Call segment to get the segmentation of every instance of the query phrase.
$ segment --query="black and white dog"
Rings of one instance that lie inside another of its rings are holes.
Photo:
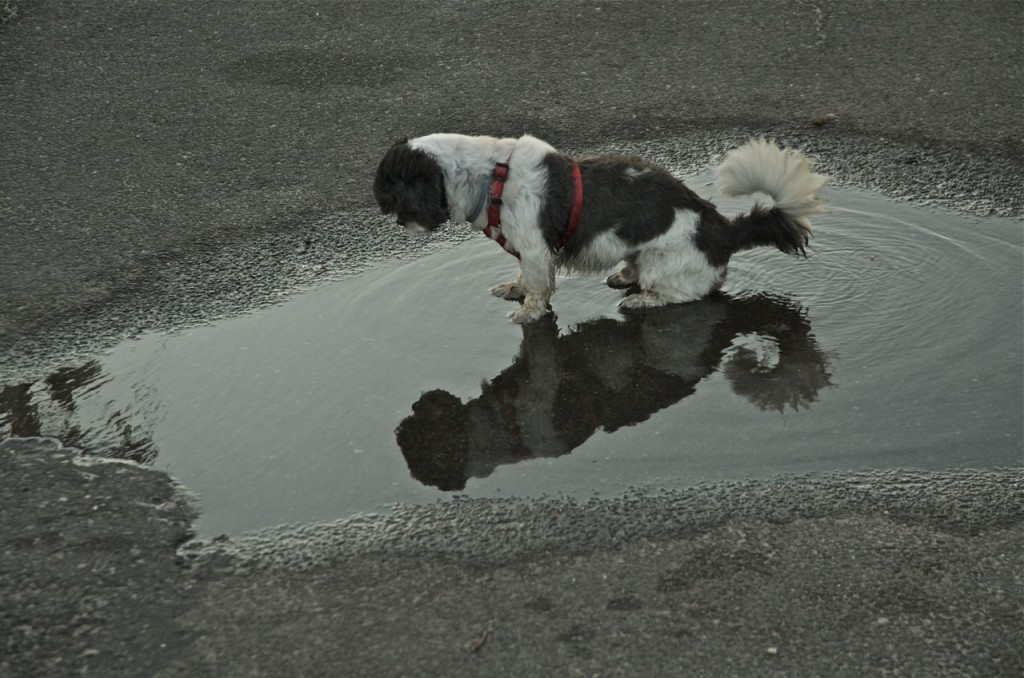
[[[395,144],[380,162],[373,191],[384,214],[396,214],[398,223],[411,232],[432,231],[448,220],[466,222],[495,239],[520,259],[519,277],[490,290],[495,296],[523,302],[510,316],[517,323],[535,322],[549,311],[558,268],[592,274],[615,269],[606,284],[632,292],[619,303],[623,308],[632,309],[697,300],[722,286],[730,257],[738,251],[768,245],[790,254],[804,254],[811,230],[808,217],[823,210],[817,194],[829,178],[812,172],[810,160],[794,150],[783,150],[769,140],[753,140],[730,152],[716,171],[719,188],[727,195],[767,194],[775,203],[770,208],[756,203],[750,214],[728,219],[667,171],[638,157],[604,156],[574,160],[529,134],[516,139],[452,134],[432,134]]]

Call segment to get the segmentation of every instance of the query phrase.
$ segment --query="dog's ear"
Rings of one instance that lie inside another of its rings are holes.
[[[374,195],[384,214],[395,212],[405,198],[405,194],[408,190],[405,186],[408,169],[408,157],[411,152],[406,141],[398,141],[386,152],[379,165],[375,177],[373,189]]]

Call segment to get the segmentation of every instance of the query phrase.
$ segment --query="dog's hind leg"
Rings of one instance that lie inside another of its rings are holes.
[[[519,283],[525,292],[521,307],[508,315],[515,323],[524,324],[538,320],[550,311],[549,301],[555,290],[555,283],[556,263],[554,258],[546,248],[535,252],[521,252],[520,272]]]
[[[605,282],[608,287],[615,289],[628,289],[637,285],[638,279],[638,273],[636,263],[636,255],[632,254],[624,259],[613,273],[606,278]]]
[[[649,249],[638,253],[637,263],[639,291],[626,297],[618,304],[625,309],[637,309],[698,300],[720,287],[725,268],[712,266],[705,256],[694,248],[684,246],[665,249]]]

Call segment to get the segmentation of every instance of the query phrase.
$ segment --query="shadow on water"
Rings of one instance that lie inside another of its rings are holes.
[[[733,391],[760,409],[780,412],[808,407],[830,381],[828,357],[815,340],[805,311],[791,299],[764,295],[738,299],[721,294],[701,302],[655,309],[628,317],[622,322],[607,317],[582,323],[561,337],[552,318],[523,327],[523,340],[514,363],[482,387],[480,396],[465,403],[444,389],[428,390],[412,406],[413,413],[397,427],[396,438],[414,479],[446,491],[463,490],[469,477],[488,477],[497,466],[540,457],[556,457],[570,453],[600,429],[608,433],[646,421],[651,415],[695,394],[698,383],[717,370],[724,374]]]

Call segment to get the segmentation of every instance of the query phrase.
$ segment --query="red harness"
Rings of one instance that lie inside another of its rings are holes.
[[[504,185],[509,173],[509,165],[507,161],[503,163],[497,163],[493,172],[488,194],[488,225],[483,229],[483,233],[489,238],[496,241],[501,247],[517,258],[521,256],[508,242],[502,233],[500,215]],[[577,162],[572,161],[572,175],[574,187],[574,197],[567,226],[560,239],[557,248],[560,252],[572,237],[579,223],[582,210],[583,198],[583,187],[581,173]]]

